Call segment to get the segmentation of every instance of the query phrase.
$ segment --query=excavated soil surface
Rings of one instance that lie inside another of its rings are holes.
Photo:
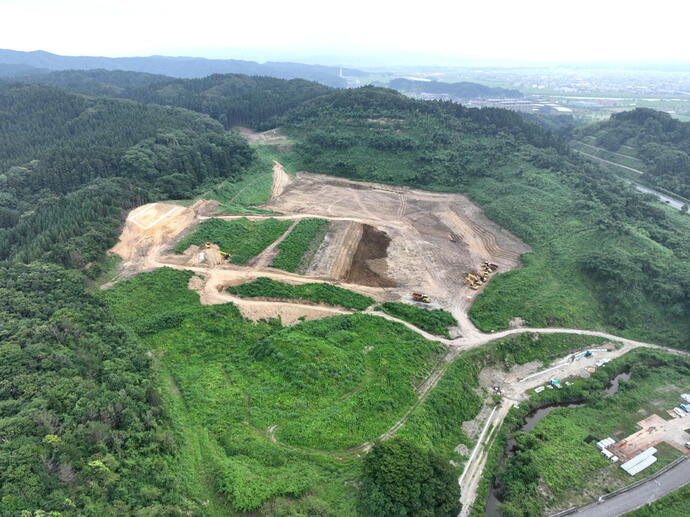
[[[352,260],[350,268],[345,276],[345,281],[353,283],[375,287],[395,287],[396,283],[385,275],[387,268],[386,264],[387,250],[391,240],[385,232],[378,230],[370,225],[364,224],[362,234]]]

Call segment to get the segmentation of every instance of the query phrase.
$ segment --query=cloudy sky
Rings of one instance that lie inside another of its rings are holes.
[[[366,56],[370,60],[421,60],[427,57],[450,64],[460,64],[465,60],[557,61],[562,62],[615,60],[636,61],[690,61],[690,39],[688,35],[690,4],[687,0],[597,0],[561,1],[557,0],[429,1],[350,0],[344,1],[310,0],[184,0],[0,0],[0,47],[18,50],[45,50],[60,54],[122,56],[159,54],[258,59],[317,58],[321,56]]]

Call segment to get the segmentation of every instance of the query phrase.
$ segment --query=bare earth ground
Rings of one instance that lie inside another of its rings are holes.
[[[617,337],[603,332],[560,328],[533,329],[518,327],[486,335],[474,327],[467,316],[467,310],[476,293],[465,287],[463,281],[466,272],[476,270],[482,261],[498,263],[502,272],[519,266],[519,254],[530,250],[523,242],[485,217],[479,208],[462,195],[430,192],[361,182],[302,172],[294,181],[276,161],[272,199],[264,207],[283,213],[279,218],[292,220],[319,217],[335,221],[304,276],[267,267],[275,247],[268,249],[248,266],[238,266],[219,261],[215,250],[201,250],[193,246],[183,255],[172,255],[168,252],[184,232],[207,216],[210,206],[204,200],[189,208],[163,203],[145,205],[130,212],[119,243],[111,251],[122,257],[121,278],[164,266],[196,272],[188,286],[200,293],[201,304],[235,303],[244,316],[253,320],[280,317],[285,324],[353,312],[340,308],[284,301],[242,299],[232,296],[224,287],[251,281],[263,276],[288,283],[327,282],[373,297],[378,301],[409,300],[410,291],[424,292],[433,298],[432,307],[441,307],[452,312],[459,322],[461,337],[452,339],[439,338],[394,317],[369,309],[365,312],[400,323],[428,339],[442,343],[448,347],[448,353],[417,389],[418,400],[399,421],[394,423],[379,439],[391,438],[404,424],[414,408],[424,400],[446,371],[447,365],[463,351],[518,333],[567,333],[597,336],[622,343],[621,348],[597,355],[597,359],[617,357],[638,346],[660,347]],[[586,373],[589,362],[568,363],[564,361],[540,375],[525,378],[525,372],[504,374],[501,384],[505,395],[501,404],[490,412],[460,479],[464,516],[471,508],[493,436],[513,404],[527,397],[528,390],[557,374],[561,378]],[[374,442],[367,442],[343,454],[365,454]],[[219,216],[225,220],[243,216]],[[257,220],[270,216],[247,216]]]
[[[686,413],[681,418],[671,411],[672,415],[670,419],[665,419],[655,413],[636,423],[641,429],[613,445],[608,449],[619,457],[621,462],[627,461],[647,449],[656,445],[661,442],[666,442],[683,453],[690,456],[690,450],[683,445],[690,440],[690,435],[687,431],[690,427],[690,414]]]

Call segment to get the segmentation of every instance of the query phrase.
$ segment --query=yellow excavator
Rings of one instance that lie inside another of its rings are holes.
[[[226,260],[230,260],[231,254],[223,251],[219,249],[218,250],[222,258]],[[216,243],[210,242],[206,242],[200,247],[203,249],[208,249],[212,248],[215,244]]]

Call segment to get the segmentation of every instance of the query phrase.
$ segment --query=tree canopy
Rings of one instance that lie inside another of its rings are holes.
[[[409,441],[398,439],[392,439],[376,445],[363,462],[363,484],[361,490],[361,509],[364,514],[373,517],[448,517],[457,515],[460,510],[459,499],[460,495],[456,476],[450,464],[437,454],[421,449]]]

